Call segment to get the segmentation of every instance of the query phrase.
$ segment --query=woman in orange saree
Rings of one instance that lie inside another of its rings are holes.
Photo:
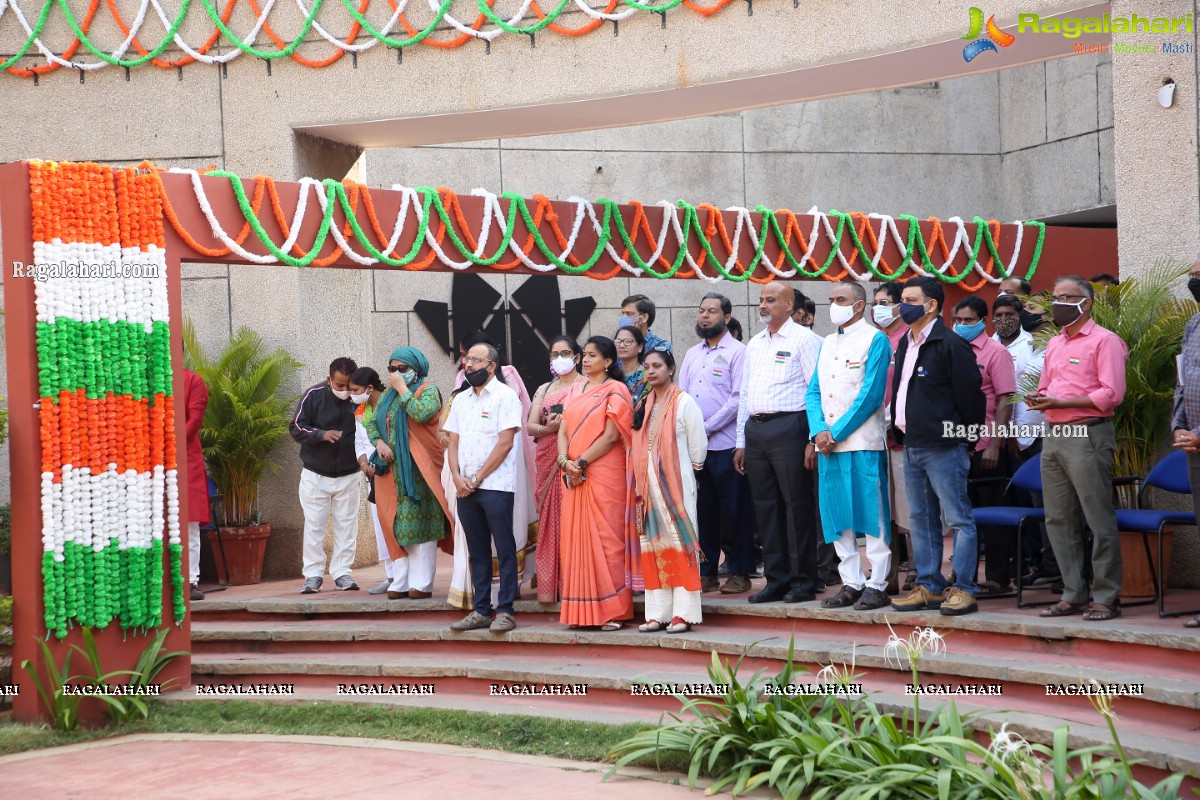
[[[632,588],[625,576],[631,566],[640,573],[640,565],[630,565],[630,543],[637,540],[629,510],[627,480],[628,471],[627,454],[631,440],[632,402],[622,377],[613,340],[600,336],[589,338],[583,349],[582,366],[586,380],[578,382],[566,404],[558,437],[558,464],[567,490],[563,492],[560,543],[562,581],[560,621],[573,627],[586,626],[616,631],[633,615]]]

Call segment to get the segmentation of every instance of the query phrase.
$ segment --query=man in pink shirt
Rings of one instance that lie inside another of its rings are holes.
[[[1010,396],[1016,391],[1015,371],[1012,358],[1005,347],[986,335],[985,328],[988,309],[986,302],[977,296],[969,296],[958,303],[953,310],[954,331],[971,345],[980,373],[985,400],[985,425],[990,429],[994,423],[997,431],[1002,431],[1008,426],[1011,416]],[[972,506],[1004,506],[1006,481],[1011,475],[1005,434],[990,437],[986,432],[979,440],[971,454],[969,478],[978,481],[968,487]],[[1013,556],[1011,529],[980,525],[977,532],[986,551],[985,580],[979,587],[979,597],[995,596],[1008,591],[1011,578],[1010,562]]]
[[[1062,616],[1083,612],[1083,620],[1102,621],[1118,617],[1123,568],[1111,486],[1115,441],[1112,416],[1125,397],[1127,346],[1116,334],[1097,325],[1090,317],[1095,297],[1092,284],[1077,275],[1058,278],[1053,289],[1052,319],[1062,330],[1048,342],[1037,395],[1026,398],[1031,409],[1044,412],[1046,421],[1041,466],[1047,531],[1066,586],[1060,602],[1041,612],[1043,616]],[[1082,520],[1092,531],[1092,603],[1088,608],[1088,587],[1082,572],[1087,555]]]

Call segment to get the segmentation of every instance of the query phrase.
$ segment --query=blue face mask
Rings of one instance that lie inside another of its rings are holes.
[[[635,327],[636,317],[621,315],[617,325],[618,330],[624,327]]]
[[[968,342],[972,341],[980,335],[984,330],[985,324],[981,319],[979,322],[969,325],[965,325],[956,323],[953,327],[955,333]]]
[[[408,386],[413,386],[417,380],[417,373],[412,369],[401,372],[400,375]]]

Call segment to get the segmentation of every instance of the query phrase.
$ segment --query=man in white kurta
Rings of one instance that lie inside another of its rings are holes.
[[[889,605],[886,590],[891,561],[885,418],[883,404],[891,349],[887,336],[863,320],[867,304],[865,288],[859,282],[847,281],[837,284],[830,293],[830,318],[838,330],[824,339],[807,398],[810,435],[818,453],[820,515],[825,541],[835,545],[843,586],[836,595],[821,602],[824,608],[853,607],[863,611]],[[865,575],[857,544],[857,534],[864,534],[871,577]]]

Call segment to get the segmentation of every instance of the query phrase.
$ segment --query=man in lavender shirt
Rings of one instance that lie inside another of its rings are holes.
[[[696,333],[702,341],[689,349],[684,357],[678,382],[681,389],[695,399],[703,412],[709,447],[704,469],[697,472],[697,500],[698,534],[705,560],[700,566],[702,591],[720,591],[728,594],[747,592],[750,588],[750,576],[755,567],[751,504],[747,479],[733,468],[733,457],[736,440],[737,417],[746,348],[726,330],[732,311],[731,301],[719,293],[708,293],[700,301]],[[721,551],[721,516],[723,512],[730,525],[732,541],[725,553],[729,576],[724,585],[720,586],[717,574]]]

